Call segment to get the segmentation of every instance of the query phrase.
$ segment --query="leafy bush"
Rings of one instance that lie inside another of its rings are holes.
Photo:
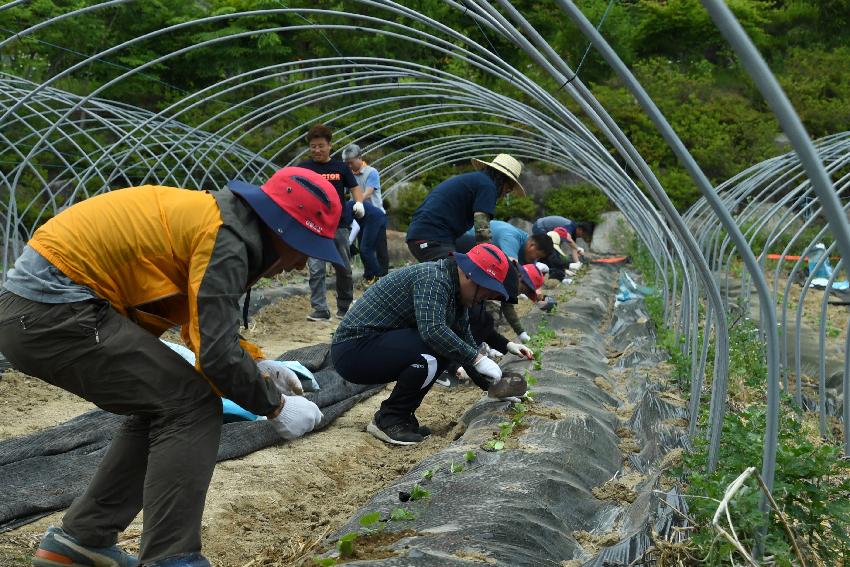
[[[520,218],[528,220],[534,220],[537,214],[538,206],[530,196],[518,196],[508,195],[497,203],[495,214],[495,218],[507,220],[511,218]]]
[[[395,224],[399,230],[406,231],[410,223],[413,213],[423,202],[429,191],[425,186],[420,183],[411,183],[409,186],[399,191],[398,201],[396,206],[393,209],[393,213]]]
[[[591,184],[582,184],[573,186],[567,186],[551,189],[546,192],[544,199],[544,211],[546,215],[560,215],[575,221],[586,221],[599,222],[601,218],[601,213],[610,210],[611,206],[607,198],[601,190]]]
[[[791,407],[782,408],[773,496],[798,538],[803,554],[811,559],[815,554],[833,565],[842,564],[850,558],[850,536],[845,528],[850,521],[850,462],[842,459],[840,448],[807,438],[802,421]],[[699,524],[692,541],[705,553],[705,565],[726,565],[733,550],[730,544],[715,538],[716,534],[708,526],[726,487],[749,466],[760,467],[762,454],[762,436],[766,426],[765,405],[755,404],[738,413],[729,412],[725,417],[717,471],[704,474],[708,450],[707,441],[701,437],[696,440],[695,451],[685,457],[689,494],[701,496],[688,500],[690,512]],[[760,529],[766,528],[765,555],[773,555],[777,565],[792,565],[793,552],[783,527],[773,514],[768,522],[759,510],[760,491],[756,489],[755,479],[749,479],[730,508],[737,536],[745,548],[752,548]]]

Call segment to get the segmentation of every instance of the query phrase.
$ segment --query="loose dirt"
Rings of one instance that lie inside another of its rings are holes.
[[[357,508],[365,504],[376,491],[407,472],[416,463],[452,442],[459,433],[458,419],[482,393],[475,386],[446,389],[435,385],[416,414],[435,433],[427,440],[416,447],[397,447],[384,444],[365,432],[365,426],[389,392],[389,387],[354,407],[323,431],[217,465],[209,490],[202,527],[204,551],[216,567],[285,566],[313,556],[322,537],[343,525]],[[49,428],[94,407],[89,403],[37,379],[9,371],[0,379],[0,396],[4,417],[0,422],[0,439]],[[256,315],[244,335],[273,357],[293,348],[328,341],[339,320],[312,322],[305,320],[310,308],[307,296],[293,296],[268,306]],[[7,567],[28,565],[32,552],[46,527],[60,522],[63,513],[57,513],[16,530],[0,535],[0,565]],[[118,539],[129,552],[137,551],[142,524],[139,516]],[[329,293],[332,312],[336,308]]]

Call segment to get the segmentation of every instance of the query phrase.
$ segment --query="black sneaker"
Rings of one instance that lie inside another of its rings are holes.
[[[331,321],[331,316],[329,311],[315,310],[307,316],[307,319],[313,321]]]
[[[420,434],[423,438],[427,438],[431,436],[432,432],[430,428],[419,424],[418,420],[414,414],[411,414],[409,421],[412,430]]]
[[[348,311],[348,309],[338,309],[336,316],[337,318],[341,319],[345,317]]]
[[[413,430],[410,423],[398,423],[385,428],[378,427],[373,419],[367,427],[367,431],[375,437],[387,443],[398,445],[414,445],[423,441],[425,437]]]

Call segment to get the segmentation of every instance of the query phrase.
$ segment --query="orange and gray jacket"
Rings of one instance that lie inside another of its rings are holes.
[[[180,325],[184,342],[196,355],[198,369],[218,395],[225,396],[256,415],[267,415],[279,406],[280,394],[272,382],[261,375],[254,360],[264,357],[259,348],[239,337],[240,317],[239,298],[275,260],[270,246],[264,246],[260,220],[248,205],[227,190],[215,193],[156,186],[143,186],[114,191],[85,200],[62,212],[38,229],[28,244],[72,280],[91,289],[119,312],[157,336],[172,327]]]

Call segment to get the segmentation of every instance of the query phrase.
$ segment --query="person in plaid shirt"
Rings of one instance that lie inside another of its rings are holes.
[[[470,250],[468,254],[456,253],[442,260],[414,265],[393,272],[366,290],[362,298],[353,305],[334,334],[331,354],[336,371],[347,381],[358,384],[381,384],[395,381],[396,385],[388,398],[384,400],[366,430],[376,437],[390,444],[411,445],[420,442],[430,435],[430,429],[419,425],[415,412],[437,377],[450,362],[471,366],[488,381],[496,382],[501,379],[501,370],[497,364],[479,352],[469,326],[468,308],[489,299],[509,299],[503,283],[509,271],[509,261],[500,249],[491,244],[481,244]],[[480,387],[486,389],[489,384],[483,382]]]

